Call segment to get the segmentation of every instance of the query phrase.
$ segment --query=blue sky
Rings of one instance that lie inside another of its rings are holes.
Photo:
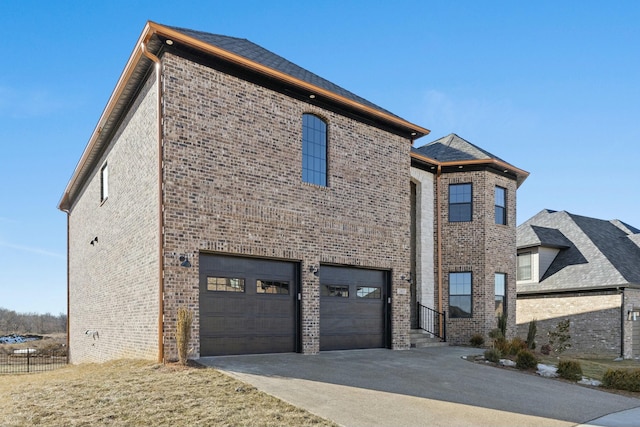
[[[640,143],[640,2],[550,1],[525,2],[503,1],[318,1],[108,1],[51,1],[7,0],[0,3],[0,33],[2,40],[0,75],[0,306],[21,312],[66,312],[66,214],[56,210],[60,197],[147,20],[248,39],[433,132],[415,143],[420,146],[453,132],[532,174],[518,191],[518,224],[545,208],[605,219],[619,219],[640,228],[640,199],[638,195]]]

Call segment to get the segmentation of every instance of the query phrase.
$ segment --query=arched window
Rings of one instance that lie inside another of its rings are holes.
[[[303,132],[302,145],[302,180],[305,182],[322,186],[327,186],[327,125],[325,121],[314,115],[310,114],[303,114],[303,124],[302,128]]]

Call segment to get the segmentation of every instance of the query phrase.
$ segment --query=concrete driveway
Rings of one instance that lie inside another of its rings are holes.
[[[572,426],[586,423],[611,427],[640,425],[640,400],[622,396],[512,370],[472,363],[462,359],[464,355],[478,354],[478,349],[458,347],[436,347],[403,351],[379,349],[323,352],[317,355],[279,354],[214,357],[201,358],[199,362],[227,373],[265,392],[320,416],[345,426]]]

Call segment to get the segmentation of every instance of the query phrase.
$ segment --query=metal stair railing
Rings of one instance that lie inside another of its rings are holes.
[[[417,302],[418,316],[418,327],[423,330],[439,338],[446,343],[446,312],[441,313],[429,307],[423,305]]]

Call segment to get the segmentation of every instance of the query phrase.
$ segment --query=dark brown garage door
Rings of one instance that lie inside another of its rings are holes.
[[[384,271],[342,267],[328,266],[323,265],[320,269],[321,298],[320,303],[320,350],[333,350],[388,347],[387,339],[388,335],[386,304],[388,293],[388,273]]]
[[[204,254],[200,256],[200,343],[202,356],[261,353],[293,352],[297,350],[297,288],[298,264],[290,262]]]

